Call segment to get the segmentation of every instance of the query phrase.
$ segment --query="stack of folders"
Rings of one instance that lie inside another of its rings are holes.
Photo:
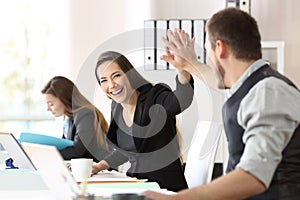
[[[130,193],[141,194],[145,191],[147,190],[151,190],[164,192],[168,191],[160,188],[160,186],[155,182],[148,182],[145,179],[141,180],[138,179],[133,177],[129,177],[122,173],[115,171],[108,171],[106,170],[102,172],[97,173],[99,174],[94,175],[87,179],[86,191],[89,193],[93,194],[98,197],[110,197],[114,194],[121,194]],[[80,185],[84,183],[78,182],[76,182]]]
[[[206,19],[160,19],[156,20],[144,20],[144,62],[145,70],[171,70],[175,68],[169,64],[159,58],[164,54],[165,50],[165,46],[162,40],[163,37],[167,38],[167,30],[169,29],[173,31],[176,27],[183,30],[190,35],[191,38],[195,37],[195,50],[197,55],[198,61],[203,62],[201,63],[206,63],[206,56],[204,47],[205,39],[205,27]]]

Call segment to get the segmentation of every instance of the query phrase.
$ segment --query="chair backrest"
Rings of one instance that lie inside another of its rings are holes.
[[[217,148],[223,128],[223,124],[221,122],[209,121],[199,121],[196,126],[193,138],[188,152],[184,174],[189,188],[195,187],[200,185],[205,184],[211,181],[213,169],[216,153]]]

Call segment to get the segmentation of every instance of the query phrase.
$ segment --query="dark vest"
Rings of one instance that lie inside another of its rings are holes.
[[[234,170],[240,159],[244,151],[244,143],[241,141],[245,130],[238,124],[237,117],[237,113],[240,106],[240,103],[254,85],[265,78],[270,77],[275,77],[284,81],[288,84],[296,88],[296,86],[288,79],[274,70],[267,64],[256,71],[249,77],[246,80],[242,85],[227,101],[224,105],[222,111],[225,132],[227,137],[229,150],[229,157],[227,169],[227,172]],[[267,191],[260,195],[248,199],[262,199],[266,200],[273,199],[300,199],[300,126],[298,126],[295,131],[290,141],[284,150],[282,154],[283,155],[282,160],[277,168],[272,180],[271,184]],[[285,195],[293,195],[291,196],[282,197]]]

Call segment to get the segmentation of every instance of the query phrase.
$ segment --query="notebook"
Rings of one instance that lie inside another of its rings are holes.
[[[13,134],[11,133],[0,132],[0,142],[3,147],[8,154],[8,158],[12,158],[13,160],[13,165],[18,168],[21,169],[36,170],[36,168],[33,163],[28,156],[24,151],[20,145],[20,144]]]

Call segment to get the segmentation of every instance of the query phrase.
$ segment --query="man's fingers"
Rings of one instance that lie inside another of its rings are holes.
[[[174,31],[174,32],[169,29],[167,32],[169,42],[173,43],[173,45],[177,48],[178,48],[183,45],[183,42],[180,36],[179,31],[181,30],[177,29],[177,31]]]
[[[160,58],[160,59],[165,61],[171,64],[173,63],[173,57],[172,56],[162,55]]]
[[[195,37],[194,37],[189,41],[188,45],[193,47],[194,48],[195,41]]]
[[[171,49],[169,50],[173,51],[177,48],[175,44],[171,41],[167,39],[164,37],[163,36],[162,40],[164,43],[166,48]]]
[[[188,44],[189,39],[188,36],[189,38],[188,34],[182,31],[183,32],[178,32],[178,36],[180,39],[181,43],[183,46],[187,46]]]

